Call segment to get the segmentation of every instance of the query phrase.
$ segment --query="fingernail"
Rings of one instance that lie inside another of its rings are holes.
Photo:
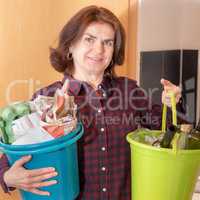
[[[54,176],[57,176],[59,174],[56,172],[55,171]]]

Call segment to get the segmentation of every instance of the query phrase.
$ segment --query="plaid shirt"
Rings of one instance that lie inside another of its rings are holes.
[[[53,96],[57,88],[61,88],[66,78],[70,79],[68,94],[75,96],[75,102],[78,106],[78,117],[82,122],[84,126],[84,134],[78,143],[80,183],[81,190],[77,200],[131,200],[131,180],[130,157],[130,151],[128,142],[126,140],[126,134],[134,130],[140,125],[153,129],[160,129],[161,111],[160,106],[156,105],[150,105],[149,101],[143,90],[137,86],[135,81],[122,77],[112,79],[108,78],[104,78],[96,91],[88,83],[75,80],[69,76],[65,76],[63,80],[56,82],[49,86],[38,91],[33,98],[40,94],[48,96]],[[0,161],[1,169],[1,178],[3,173],[8,166],[6,157],[4,155]],[[1,181],[2,185],[6,192],[6,187],[2,180]]]

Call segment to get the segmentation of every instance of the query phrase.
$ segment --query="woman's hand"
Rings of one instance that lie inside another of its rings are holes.
[[[28,170],[23,167],[24,164],[31,160],[31,156],[24,156],[13,164],[8,171],[5,172],[4,176],[4,180],[7,186],[10,187],[14,187],[40,195],[50,195],[50,193],[46,191],[42,191],[38,189],[39,187],[48,186],[58,183],[57,182],[56,180],[44,181],[44,180],[58,175],[54,168],[50,167],[37,169],[32,170]]]
[[[169,97],[168,93],[171,92],[175,95],[176,103],[178,103],[181,97],[181,88],[173,84],[169,81],[165,79],[161,79],[161,83],[163,86],[162,99],[162,103],[167,105],[167,106],[171,107],[171,103],[170,96]]]

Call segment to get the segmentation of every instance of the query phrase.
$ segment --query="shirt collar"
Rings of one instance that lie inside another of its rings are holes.
[[[63,79],[62,81],[63,85],[66,79],[70,80],[69,81],[69,93],[72,95],[76,96],[80,95],[84,93],[87,93],[87,90],[90,90],[91,86],[86,82],[74,79],[71,75],[67,74],[65,74]],[[113,87],[114,79],[111,78],[107,76],[104,76],[102,81],[98,88],[101,89],[102,89],[106,92],[107,96],[109,96],[113,93],[112,92],[111,88]]]

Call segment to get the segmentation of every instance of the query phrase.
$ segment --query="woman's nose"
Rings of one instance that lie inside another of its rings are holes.
[[[103,53],[104,49],[104,46],[102,42],[100,41],[96,42],[96,44],[94,45],[94,49],[96,53],[100,54]]]

